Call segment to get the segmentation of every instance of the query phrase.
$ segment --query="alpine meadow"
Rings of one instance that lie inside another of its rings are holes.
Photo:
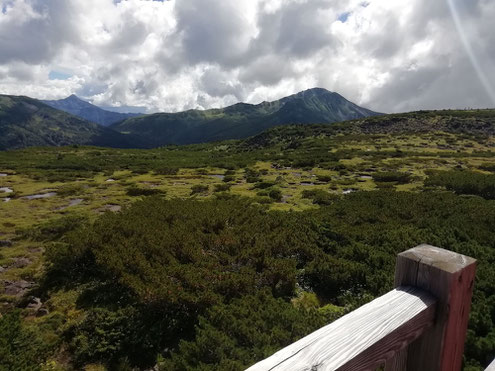
[[[454,334],[461,339],[458,371],[487,371],[495,358],[495,108],[495,100],[493,20],[495,4],[479,0],[467,5],[458,0],[412,0],[359,2],[292,0],[274,1],[162,0],[0,0],[0,167],[0,370],[87,370],[221,371],[264,370],[259,362],[328,325],[355,316],[359,309],[397,287],[397,255],[423,243],[477,259],[471,300],[461,314],[435,297],[434,320],[386,350],[377,370],[416,371],[409,358],[400,366],[390,366],[390,359],[403,356],[421,336],[430,336],[443,316],[454,315],[440,345],[445,349]],[[333,368],[326,362],[343,354],[314,354],[309,344],[289,355],[319,360],[297,370],[366,370],[366,366]],[[425,357],[436,358],[432,348],[422,350]],[[376,353],[385,341],[366,349]],[[271,369],[289,369],[281,362]],[[360,329],[350,326],[344,336]]]

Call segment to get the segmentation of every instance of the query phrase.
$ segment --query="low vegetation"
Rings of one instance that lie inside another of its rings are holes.
[[[0,153],[0,242],[0,369],[142,369],[154,367],[164,370],[240,370],[392,288],[395,261],[398,252],[425,242],[475,257],[479,261],[463,369],[482,370],[495,355],[495,201],[493,192],[495,160],[490,111],[446,112],[395,115],[330,126],[295,126],[275,128],[247,140],[145,150],[120,150],[91,147],[34,148]],[[27,199],[34,195],[46,195],[42,198]]]

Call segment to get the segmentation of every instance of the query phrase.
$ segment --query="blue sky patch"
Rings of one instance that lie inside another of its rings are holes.
[[[48,76],[50,80],[66,80],[73,76],[70,74],[65,73],[57,71],[52,70],[51,72],[50,70],[49,76]]]
[[[116,4],[117,4],[123,1],[124,0],[113,0],[113,3]],[[151,0],[153,1],[164,2],[169,0]]]
[[[348,18],[351,13],[352,12],[345,12],[341,14],[340,14],[338,18],[338,20],[342,22],[343,23],[345,23],[346,22]]]

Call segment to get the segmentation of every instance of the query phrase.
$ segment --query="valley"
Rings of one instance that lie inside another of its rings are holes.
[[[193,360],[209,358],[202,351],[202,341],[219,341],[210,329],[227,334],[237,331],[247,336],[243,327],[257,321],[262,327],[272,320],[250,317],[237,330],[229,329],[230,324],[215,322],[215,310],[232,313],[264,301],[271,310],[287,311],[301,327],[289,336],[246,345],[232,334],[237,349],[259,349],[258,355],[222,353],[210,359],[208,369],[242,369],[278,348],[388,290],[392,284],[393,261],[398,251],[426,241],[480,258],[467,351],[467,370],[478,370],[484,362],[484,347],[495,328],[483,308],[495,308],[490,278],[494,259],[495,139],[495,111],[432,111],[370,118],[330,125],[296,125],[277,127],[247,139],[142,150],[82,146],[40,147],[0,152],[0,311],[5,315],[17,308],[22,311],[24,332],[34,338],[21,358],[30,365],[30,355],[44,359],[43,369],[82,367],[91,370],[119,367],[147,367],[157,364],[164,370],[201,369]],[[157,321],[156,316],[173,321],[155,336],[148,321]],[[199,284],[196,275],[209,275],[209,283]],[[117,287],[118,299],[107,291],[109,286]],[[150,333],[148,338],[132,323]],[[96,345],[102,342],[110,344],[105,349]],[[109,302],[97,291],[107,292]],[[95,334],[95,327],[107,329]]]

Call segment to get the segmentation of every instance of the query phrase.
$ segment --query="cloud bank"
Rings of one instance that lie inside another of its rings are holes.
[[[346,1],[340,0],[173,0],[167,1],[133,0],[0,0],[0,93],[24,95],[45,99],[59,99],[74,93],[100,105],[146,106],[149,112],[218,107],[242,101],[254,103],[276,99],[315,86],[335,91],[355,102],[377,111],[394,112],[438,108],[495,107],[495,34],[493,24],[495,17],[495,2],[488,0],[393,0]]]

